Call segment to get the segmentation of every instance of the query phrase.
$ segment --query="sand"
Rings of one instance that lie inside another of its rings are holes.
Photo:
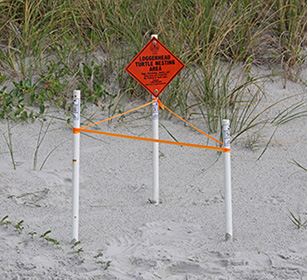
[[[307,148],[306,118],[300,118],[276,127],[269,124],[257,132],[239,138],[231,147],[233,210],[233,241],[225,241],[225,224],[223,171],[223,157],[214,151],[160,144],[160,188],[161,204],[157,206],[150,203],[152,192],[152,144],[150,143],[98,135],[81,134],[80,181],[80,243],[72,244],[71,222],[72,202],[72,127],[60,118],[66,119],[64,112],[49,107],[43,126],[43,133],[52,122],[38,150],[37,171],[33,170],[35,150],[42,120],[15,124],[11,130],[14,155],[17,167],[13,169],[8,148],[3,134],[7,135],[7,125],[5,121],[0,122],[1,135],[0,140],[0,220],[7,216],[0,228],[0,279],[165,279],[169,280],[192,279],[307,279],[307,228],[296,228],[290,218],[290,211],[303,222],[307,220],[306,187],[307,173],[293,163],[293,159],[306,167]],[[151,121],[149,108],[101,126],[105,131],[151,137]],[[269,79],[263,87],[266,96],[261,107],[265,108],[273,102],[291,94],[306,92],[306,87],[289,81],[284,89],[282,79]],[[197,132],[174,118],[160,121],[180,142],[207,144],[207,140]],[[172,140],[162,125],[160,129],[160,139]],[[98,107],[89,106],[83,117],[89,117]],[[264,117],[281,112],[282,106],[268,111]],[[106,112],[97,112],[94,117],[97,121],[106,117]],[[128,108],[133,108],[145,102],[141,100],[130,104]],[[299,97],[289,100],[285,107],[303,98]],[[196,126],[206,129],[201,121],[194,120]],[[265,146],[274,132],[269,146]],[[48,156],[42,170],[38,170]],[[265,149],[265,153],[257,160]]]

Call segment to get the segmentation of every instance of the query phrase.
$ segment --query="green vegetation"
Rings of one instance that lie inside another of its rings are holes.
[[[232,135],[236,138],[260,123],[258,119],[257,107],[263,96],[259,82],[266,77],[254,77],[250,68],[254,65],[269,65],[276,69],[283,69],[284,85],[288,79],[297,82],[303,82],[300,73],[306,68],[307,6],[306,1],[286,0],[253,1],[249,0],[173,0],[169,1],[147,0],[142,1],[130,0],[101,1],[91,0],[58,0],[54,1],[28,0],[23,1],[11,0],[2,0],[0,4],[0,103],[0,119],[34,119],[43,114],[48,106],[54,105],[69,111],[71,107],[70,96],[73,89],[78,88],[82,90],[83,110],[88,103],[93,103],[103,110],[108,110],[108,114],[112,115],[128,102],[141,98],[149,98],[145,90],[124,71],[125,67],[147,42],[152,34],[158,34],[160,40],[188,66],[171,84],[161,96],[162,102],[173,110],[177,110],[185,119],[195,115],[203,119],[210,133],[220,132],[221,120],[226,117],[231,120]],[[277,121],[281,123],[290,120],[288,112],[284,111]],[[238,65],[242,66],[241,72],[233,74]],[[293,117],[305,116],[304,112]],[[170,117],[165,111],[163,117]],[[257,90],[250,91],[251,87]]]
[[[8,219],[8,215],[5,216],[5,217],[1,219],[0,224],[1,225],[5,225],[7,228],[9,224],[10,226],[11,222],[6,219]]]
[[[24,228],[22,225],[24,222],[24,220],[22,220],[18,222],[14,227],[20,234]]]
[[[296,215],[289,211],[290,213],[290,217],[289,217],[292,222],[297,228],[297,229],[306,228],[307,226],[307,220],[305,220],[303,221],[299,213]],[[294,165],[298,167],[304,171],[305,173],[307,170],[307,168],[301,165],[300,163],[293,159],[291,162]]]
[[[29,239],[24,235],[24,220],[20,220],[17,224],[13,224],[12,222],[8,220],[9,215],[5,215],[0,221],[0,227],[5,226],[7,230],[13,229],[16,232],[22,237],[23,237],[25,241]],[[59,241],[55,239],[50,237],[50,234],[53,232],[50,230],[46,230],[43,234],[39,235],[36,231],[27,232],[29,233],[27,234],[31,236],[31,242],[37,242],[40,240],[44,242],[48,241],[47,242],[48,245],[54,245],[61,246],[61,245]],[[96,254],[93,258],[95,262],[98,266],[104,270],[106,270],[110,267],[111,263],[111,261],[109,261],[105,260],[102,252],[100,250],[100,252]],[[78,248],[78,247],[81,243],[81,241],[77,241],[69,248],[73,250],[67,253],[70,254],[76,254],[79,258],[81,262],[85,262],[86,259],[82,256],[84,252],[83,248]],[[37,238],[34,237],[37,236]]]
[[[46,235],[49,235],[51,232],[51,230],[49,230],[44,233],[45,234],[40,235],[40,238],[42,238],[48,242],[52,243],[56,245],[57,245],[61,244],[56,240]]]
[[[307,172],[307,168],[301,165],[301,164],[294,160],[293,159],[291,163],[295,165],[303,170]]]
[[[80,246],[81,241],[76,241],[71,247],[71,249],[73,249],[72,253],[75,254],[79,255],[79,257],[81,253],[85,251],[81,248],[76,248],[79,244]]]
[[[99,253],[95,256],[94,255],[94,259],[95,259],[97,264],[99,264],[104,268],[102,269],[106,270],[110,267],[111,263],[111,261],[104,261],[100,259],[103,258],[103,254],[101,252]]]
[[[298,229],[305,228],[307,224],[307,220],[303,221],[302,220],[299,214],[297,216],[295,215],[291,212],[290,213],[290,219],[292,222],[297,228]]]
[[[8,215],[5,216],[5,217],[0,220],[0,225],[4,225],[8,228],[10,227],[8,226],[13,226],[14,229],[21,235],[24,229],[23,223],[24,225],[24,220],[20,220],[16,225],[13,225],[8,219]],[[49,230],[47,231],[41,235],[40,234],[40,238],[41,238],[56,245],[57,245],[61,244],[56,240],[52,238],[48,237],[48,236],[51,232],[51,230]],[[30,232],[27,234],[31,235],[32,240],[37,233],[38,232]]]

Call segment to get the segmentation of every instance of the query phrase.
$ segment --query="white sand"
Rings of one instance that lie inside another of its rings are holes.
[[[38,169],[51,150],[61,143],[65,142],[52,153],[41,171],[33,171],[33,158],[41,122],[18,124],[11,129],[17,170],[13,170],[8,149],[2,133],[0,139],[0,220],[7,215],[11,225],[0,225],[0,279],[173,279],[307,279],[307,229],[297,229],[290,219],[290,211],[305,221],[307,217],[307,173],[290,162],[295,160],[306,167],[307,148],[306,118],[300,118],[279,127],[265,153],[257,160],[275,128],[268,125],[260,131],[261,138],[255,151],[246,147],[247,136],[242,137],[232,147],[231,157],[232,163],[233,215],[234,241],[225,242],[225,233],[223,171],[223,160],[213,151],[166,145],[160,145],[160,183],[162,204],[158,206],[150,204],[152,179],[151,170],[151,143],[94,135],[95,139],[81,134],[80,242],[75,249],[71,249],[72,145],[72,129],[62,121],[54,119],[38,153]],[[139,135],[149,129],[143,136],[151,136],[151,120],[148,111],[100,127],[113,132]],[[266,82],[264,90],[267,96],[262,108],[285,96],[306,91],[301,85],[289,82],[284,90],[281,81]],[[179,141],[206,144],[203,136],[176,120],[160,121]],[[52,116],[63,117],[63,113],[50,110],[43,129],[45,130]],[[58,246],[39,237],[49,230],[53,231],[46,236],[61,242]],[[22,220],[24,228],[20,234],[14,226]],[[171,139],[161,126],[160,131],[161,139]],[[271,109],[267,114],[274,116],[282,107]],[[1,131],[7,133],[6,122],[0,121]],[[135,117],[146,115],[147,118],[131,121]],[[95,114],[97,120],[105,118],[105,115]],[[87,113],[88,118],[95,108],[90,108]],[[201,123],[197,122],[201,129],[206,129]],[[32,238],[29,232],[38,232]],[[135,108],[141,102],[130,105]],[[110,266],[105,270],[110,260]]]

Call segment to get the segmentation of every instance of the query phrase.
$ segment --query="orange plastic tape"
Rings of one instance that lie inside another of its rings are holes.
[[[149,138],[140,137],[127,135],[105,132],[101,131],[91,130],[80,128],[74,128],[72,133],[78,133],[81,131],[91,133],[100,134],[109,136],[125,138],[129,139],[145,141],[152,142],[156,142],[166,144],[176,145],[181,146],[185,146],[197,148],[201,148],[225,152],[230,152],[229,148],[218,147],[210,146],[195,144],[176,142],[164,140]]]
[[[230,149],[225,148],[221,147],[217,147],[202,145],[186,143],[169,141],[157,139],[148,138],[132,136],[105,132],[101,131],[91,130],[84,129],[89,127],[121,116],[147,106],[153,103],[158,102],[160,108],[165,109],[165,108],[174,115],[204,135],[222,145],[223,145],[223,143],[211,136],[202,131],[191,124],[172,111],[164,105],[162,103],[158,98],[152,98],[152,101],[138,107],[117,115],[97,122],[89,125],[84,126],[78,129],[79,128],[73,128],[73,133],[80,133],[80,131],[82,131],[86,132],[106,135],[111,136],[131,139],[138,140],[153,142],[157,142],[162,143],[176,145],[194,147],[220,151],[225,152],[230,152]]]
[[[153,96],[152,101],[152,103],[158,103],[159,108],[163,109],[164,111],[165,107],[162,103],[158,98],[154,98]]]
[[[196,130],[209,138],[213,140],[221,145],[223,145],[223,143],[222,142],[207,134],[196,127],[188,122],[172,111],[167,107],[166,106],[162,104],[160,100],[158,100],[159,103],[162,109],[167,109],[167,110],[178,118],[186,123],[192,127]]]
[[[85,126],[81,127],[83,129],[108,121],[121,116],[137,110],[147,106],[153,103],[158,102],[159,106],[159,108],[165,109],[166,108],[167,110],[178,118],[186,123],[204,135],[220,144],[221,145],[223,146],[223,143],[220,141],[202,131],[182,118],[167,107],[164,105],[162,103],[158,98],[152,98],[152,101],[138,107],[125,112],[111,117]]]
[[[149,102],[136,108],[129,110],[125,112],[111,117],[97,122],[96,123],[92,123],[92,124],[81,127],[82,128],[87,128],[94,125],[108,121],[121,116],[126,114],[137,110],[147,106],[153,103],[155,101],[150,101],[152,102]]]
[[[80,128],[73,128],[73,133],[76,134],[80,133]]]

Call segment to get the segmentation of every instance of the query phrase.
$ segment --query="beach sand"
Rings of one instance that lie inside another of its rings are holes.
[[[9,150],[3,134],[7,135],[7,123],[3,119],[0,123],[1,134],[0,141],[0,220],[7,216],[0,226],[0,279],[119,279],[123,280],[136,279],[194,280],[199,279],[235,280],[240,279],[307,279],[307,228],[298,229],[290,219],[290,211],[303,222],[307,219],[307,172],[293,164],[294,160],[307,168],[307,125],[306,118],[298,118],[277,127],[268,124],[248,137],[244,135],[231,145],[231,157],[233,217],[233,240],[225,241],[224,171],[223,156],[215,151],[185,147],[160,144],[160,205],[153,205],[149,201],[152,197],[152,143],[92,134],[81,133],[80,176],[80,220],[79,235],[80,243],[72,245],[72,127],[63,120],[68,117],[58,109],[49,108],[44,120],[12,124],[11,131],[16,170],[12,166]],[[118,133],[151,137],[151,124],[150,107],[139,112],[100,126],[102,130]],[[167,130],[180,142],[215,145],[215,143],[175,118],[168,120],[160,119],[160,139],[172,140]],[[263,109],[286,96],[306,92],[306,87],[289,81],[284,89],[282,79],[267,80],[263,88],[265,96],[261,105]],[[37,170],[33,170],[34,156],[42,121],[43,125],[41,137],[51,123],[38,151]],[[83,124],[97,108],[93,105],[88,107],[82,120]],[[277,106],[266,112],[264,117],[277,115],[283,108]],[[288,106],[305,98],[301,96],[287,101],[283,106]],[[97,112],[94,120],[107,118],[105,112]],[[207,129],[202,121],[196,119],[194,124],[201,129]],[[130,103],[128,109],[141,105],[145,100]],[[43,168],[39,170],[46,158]],[[271,137],[270,145],[266,146]]]

